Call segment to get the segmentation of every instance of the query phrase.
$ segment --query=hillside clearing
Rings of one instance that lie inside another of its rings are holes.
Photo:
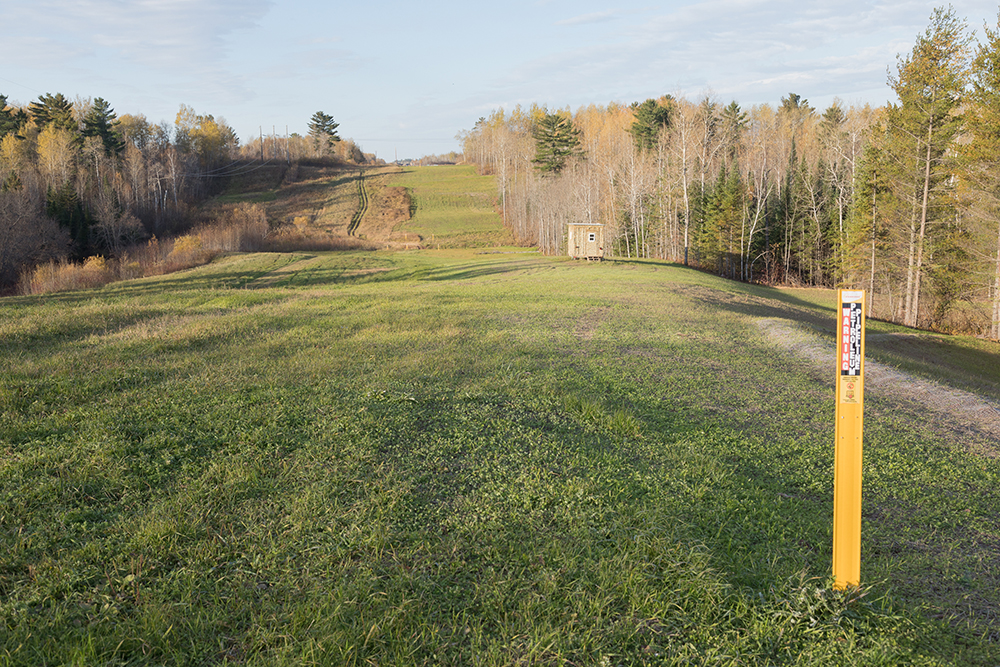
[[[400,225],[400,230],[416,235],[423,246],[437,248],[507,246],[515,244],[512,234],[502,226],[502,219],[496,209],[496,184],[493,176],[480,176],[472,165],[460,166],[409,167],[387,182],[391,185],[405,188],[411,196],[413,217]]]
[[[290,170],[281,183],[239,183],[207,209],[206,218],[215,208],[241,203],[258,203],[264,205],[272,225],[292,227],[314,236],[352,236],[388,249],[414,249],[420,247],[483,247],[513,244],[513,237],[503,227],[495,207],[496,187],[492,177],[478,175],[472,166],[394,167],[301,166]],[[253,191],[241,192],[247,186]]]

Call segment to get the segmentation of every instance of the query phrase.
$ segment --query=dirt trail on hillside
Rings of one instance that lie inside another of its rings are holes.
[[[402,187],[386,185],[387,176],[372,178],[366,178],[365,182],[367,186],[365,195],[369,200],[353,232],[355,236],[396,248],[407,248],[419,246],[421,239],[417,234],[402,231],[398,228],[411,217],[411,201],[409,193]]]
[[[298,227],[303,234],[350,236],[368,241],[379,246],[398,248],[418,246],[421,240],[419,236],[399,229],[411,217],[411,199],[405,188],[387,185],[399,173],[397,167],[302,167],[287,178],[274,202],[267,204],[269,218]]]
[[[908,401],[916,402],[930,410],[951,420],[961,427],[969,428],[992,437],[996,440],[996,445],[988,450],[976,452],[993,457],[1000,457],[1000,405],[970,392],[947,387],[938,383],[917,377],[872,360],[865,360],[866,389]],[[779,319],[759,319],[755,322],[767,336],[789,350],[807,359],[819,367],[829,367],[835,356],[835,346],[823,341]]]

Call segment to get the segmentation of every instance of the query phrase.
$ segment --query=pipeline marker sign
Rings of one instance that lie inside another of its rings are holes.
[[[864,291],[840,290],[838,302],[838,353],[836,382],[834,512],[833,541],[833,573],[835,588],[860,585],[863,411],[864,383],[865,301]]]

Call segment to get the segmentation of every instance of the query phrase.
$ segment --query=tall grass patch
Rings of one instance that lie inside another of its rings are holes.
[[[21,294],[38,294],[96,288],[118,281],[174,273],[209,263],[221,255],[233,253],[315,251],[343,251],[371,249],[371,245],[361,240],[293,227],[272,230],[260,204],[239,203],[217,210],[216,222],[198,227],[191,232],[174,238],[160,239],[154,237],[144,244],[125,249],[119,258],[92,257],[82,262],[50,262],[31,269],[21,278],[20,289]]]
[[[93,256],[80,263],[52,261],[38,266],[22,278],[22,292],[30,294],[34,294],[100,287],[115,279],[116,273],[104,257]]]

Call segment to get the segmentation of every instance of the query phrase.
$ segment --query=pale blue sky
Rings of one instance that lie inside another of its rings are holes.
[[[373,0],[325,3],[303,0],[0,0],[0,93],[25,104],[45,92],[107,99],[118,113],[144,113],[152,122],[173,121],[180,104],[226,119],[244,141],[273,128],[306,134],[309,117],[320,109],[336,118],[341,136],[353,138],[365,150],[388,160],[460,149],[455,135],[495,108],[536,102],[551,108],[638,101],[668,93],[695,99],[709,92],[724,103],[775,103],[793,91],[821,109],[837,96],[847,103],[883,104],[891,97],[885,74],[927,26],[935,2],[696,0],[690,2],[566,0],[391,2]],[[952,4],[979,34],[983,23],[997,25],[997,3],[970,1]]]

